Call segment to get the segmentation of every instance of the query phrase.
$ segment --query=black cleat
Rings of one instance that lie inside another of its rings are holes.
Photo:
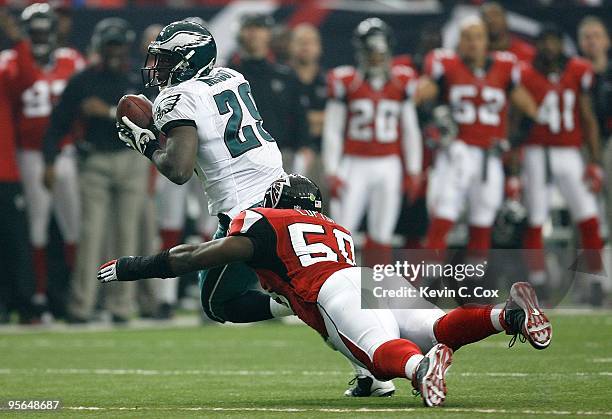
[[[392,381],[379,381],[367,376],[356,376],[348,383],[351,385],[355,384],[355,386],[346,390],[344,394],[347,397],[391,397],[395,392],[395,387]]]

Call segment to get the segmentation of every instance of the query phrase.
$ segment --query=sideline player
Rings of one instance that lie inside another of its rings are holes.
[[[36,286],[34,304],[41,313],[46,310],[47,273],[47,250],[49,225],[52,208],[57,219],[64,241],[64,254],[67,265],[72,271],[76,250],[76,245],[79,233],[80,209],[75,150],[70,135],[64,140],[62,149],[55,164],[56,181],[51,192],[43,185],[43,175],[45,166],[42,150],[43,137],[49,125],[52,109],[72,75],[83,68],[85,63],[80,54],[74,49],[57,46],[57,16],[47,3],[35,3],[24,9],[21,15],[21,23],[32,45],[32,53],[35,60],[34,69],[37,75],[36,81],[26,89],[16,92],[16,119],[19,168],[22,176],[30,226],[30,239],[33,249],[33,264]],[[14,59],[9,65],[17,66]]]
[[[492,224],[502,202],[504,187],[504,175],[500,155],[507,138],[507,110],[510,103],[532,120],[537,118],[537,106],[525,89],[520,85],[520,69],[513,54],[502,52],[487,53],[487,34],[483,22],[477,16],[470,16],[461,22],[459,42],[457,52],[446,50],[433,50],[426,60],[426,75],[421,79],[416,99],[420,102],[439,97],[450,105],[453,120],[458,126],[457,138],[442,152],[438,153],[430,181],[428,204],[432,218],[426,238],[425,248],[436,250],[446,249],[446,237],[467,203],[469,231],[468,251],[477,252],[489,250]]]
[[[524,234],[523,249],[540,249],[529,257],[530,281],[534,286],[541,286],[546,284],[542,234],[542,227],[548,217],[551,185],[556,183],[569,208],[570,213],[580,232],[582,248],[590,252],[586,259],[589,263],[588,267],[591,272],[604,278],[603,269],[600,253],[603,247],[603,241],[600,235],[596,194],[601,191],[603,184],[603,174],[600,164],[599,132],[590,94],[594,75],[590,63],[580,57],[568,57],[563,54],[562,33],[559,28],[548,24],[540,33],[537,43],[538,52],[532,65],[525,65],[521,77],[526,88],[538,103],[540,123],[532,127],[525,141],[523,169],[524,200],[528,213],[528,227]],[[584,142],[589,152],[589,162],[585,165],[581,151]],[[601,282],[593,283],[593,288],[601,287]],[[601,290],[594,290],[594,295],[601,295]]]
[[[422,163],[422,141],[415,109],[411,97],[416,84],[416,75],[410,67],[403,65],[392,65],[393,36],[388,25],[378,18],[370,18],[361,22],[354,31],[353,40],[358,67],[345,66],[336,68],[330,72],[328,80],[328,101],[325,112],[322,155],[331,193],[338,201],[332,203],[332,215],[341,224],[351,231],[357,230],[367,210],[368,216],[366,249],[378,249],[384,252],[390,250],[393,234],[399,217],[404,181],[410,194],[418,190]]]
[[[97,276],[101,282],[134,280],[155,277],[171,277],[184,273],[240,261],[256,269],[263,287],[285,301],[302,320],[318,332],[335,348],[351,361],[367,367],[378,379],[407,378],[420,394],[426,407],[443,405],[447,392],[445,374],[450,366],[453,352],[463,346],[503,331],[527,340],[537,349],[545,349],[550,344],[552,329],[547,317],[540,311],[534,291],[528,283],[514,283],[506,305],[466,305],[446,313],[422,299],[420,309],[371,309],[367,299],[362,299],[362,276],[373,275],[370,269],[356,267],[353,241],[349,231],[321,213],[321,193],[309,179],[299,175],[288,175],[274,182],[266,192],[263,207],[242,211],[232,222],[228,237],[197,245],[182,245],[154,256],[118,258],[101,266]]]

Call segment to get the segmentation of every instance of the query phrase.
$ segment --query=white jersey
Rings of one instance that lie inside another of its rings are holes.
[[[173,128],[179,126],[193,126],[197,128],[199,142],[196,173],[202,181],[208,198],[210,215],[225,213],[232,218],[241,211],[261,202],[268,187],[284,174],[281,154],[275,141],[263,127],[263,122],[252,97],[249,84],[239,72],[226,68],[214,68],[208,76],[194,79],[163,89],[156,99],[154,105],[154,124],[164,135]]]

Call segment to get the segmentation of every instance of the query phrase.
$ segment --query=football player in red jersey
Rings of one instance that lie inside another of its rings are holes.
[[[568,57],[563,54],[561,30],[554,26],[546,26],[538,37],[538,53],[532,65],[525,65],[522,72],[523,83],[539,105],[539,123],[532,127],[525,141],[523,169],[524,199],[528,213],[528,227],[525,233],[523,245],[525,249],[543,249],[542,236],[542,226],[548,217],[550,186],[554,183],[564,197],[573,220],[577,223],[581,238],[582,248],[592,251],[587,259],[591,273],[602,274],[602,263],[599,254],[604,244],[599,232],[599,224],[596,194],[601,191],[603,178],[599,162],[600,155],[598,126],[594,115],[590,93],[594,76],[590,63],[580,57]],[[545,282],[544,255],[540,252],[528,258],[533,284],[540,285]],[[584,142],[589,152],[590,160],[586,165],[580,152]]]
[[[472,16],[462,20],[458,51],[433,50],[426,60],[425,76],[421,79],[416,97],[419,102],[438,97],[448,103],[454,121],[457,125],[458,134],[445,151],[439,152],[431,175],[428,196],[428,205],[432,218],[426,238],[425,249],[446,249],[446,237],[461,213],[467,200],[468,208],[469,237],[468,250],[476,253],[489,250],[492,224],[502,202],[504,185],[504,175],[500,155],[507,141],[507,110],[510,103],[534,121],[537,116],[537,106],[529,94],[520,84],[520,68],[513,54],[502,52],[487,53],[487,36],[485,26],[478,17]]]
[[[54,103],[62,92],[69,78],[85,65],[81,56],[76,50],[56,47],[57,18],[49,5],[45,3],[35,3],[23,10],[21,17],[21,23],[32,45],[32,53],[35,60],[34,70],[37,74],[37,80],[32,85],[25,89],[14,86],[17,131],[18,161],[23,182],[30,227],[30,239],[33,249],[33,261],[36,283],[35,304],[41,312],[45,311],[47,283],[47,255],[46,250],[51,209],[54,209],[65,243],[65,255],[68,266],[72,268],[75,252],[75,246],[78,236],[80,206],[79,201],[76,164],[74,147],[66,141],[61,154],[56,163],[56,182],[52,191],[48,191],[43,184],[44,161],[41,149],[43,137],[49,124],[49,120]],[[14,59],[9,65],[17,66]]]
[[[357,230],[367,209],[368,219],[366,248],[375,248],[385,252],[390,249],[393,234],[399,216],[403,184],[410,195],[415,195],[420,184],[422,153],[422,141],[415,110],[411,97],[416,83],[416,74],[410,67],[400,64],[392,65],[393,36],[388,25],[378,18],[370,18],[361,22],[354,31],[353,44],[356,51],[357,67],[343,66],[331,71],[328,78],[328,101],[325,112],[322,153],[325,172],[330,184],[331,195],[338,200],[332,202],[331,212],[333,217],[350,230]]]
[[[481,6],[481,16],[486,26],[489,37],[489,49],[492,51],[506,51],[514,54],[519,61],[531,62],[536,54],[536,49],[529,43],[511,34],[508,25],[506,11],[500,3],[496,2],[487,2]]]
[[[299,318],[322,335],[325,340],[348,359],[368,369],[379,379],[407,378],[421,395],[426,406],[438,406],[444,403],[446,392],[445,375],[450,365],[453,352],[463,346],[503,331],[526,339],[538,350],[549,346],[552,335],[552,328],[546,316],[540,311],[535,294],[528,283],[515,283],[511,289],[510,298],[505,305],[470,305],[457,308],[446,314],[432,304],[418,298],[418,309],[399,309],[390,305],[374,308],[362,294],[362,279],[373,273],[371,269],[356,267],[353,240],[349,231],[321,213],[321,197],[319,189],[308,179],[299,175],[290,175],[274,182],[267,191],[264,200],[264,208],[245,209],[232,221],[228,237],[197,245],[181,245],[153,256],[143,257],[123,257],[103,264],[97,274],[100,282],[125,281],[156,277],[171,277],[200,269],[241,261],[256,269],[262,286],[292,308]]]

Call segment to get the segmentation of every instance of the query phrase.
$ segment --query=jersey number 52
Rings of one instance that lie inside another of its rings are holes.
[[[224,133],[224,141],[232,157],[235,158],[245,153],[250,150],[261,146],[263,141],[275,142],[274,138],[262,127],[263,120],[251,96],[250,85],[246,82],[239,85],[238,89],[238,97],[234,91],[229,89],[215,95],[214,99],[221,116],[231,112],[231,116],[228,120]],[[243,106],[246,108],[251,117],[255,120],[255,124],[245,124],[243,118]]]

